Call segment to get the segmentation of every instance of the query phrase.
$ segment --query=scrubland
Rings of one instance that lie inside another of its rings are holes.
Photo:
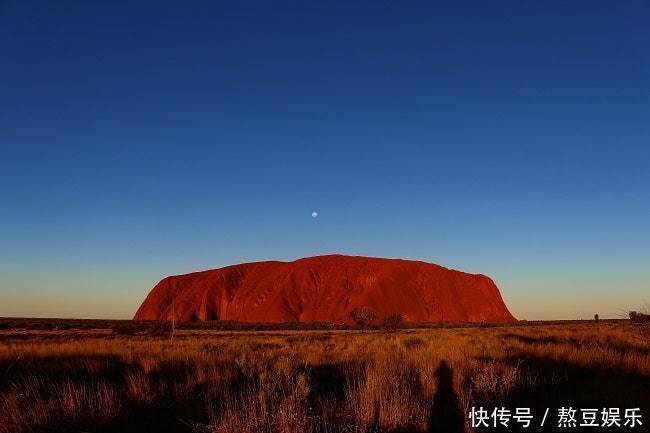
[[[563,405],[578,407],[641,407],[648,411],[650,402],[650,342],[648,324],[603,321],[590,323],[489,327],[402,329],[394,332],[372,331],[363,333],[354,330],[218,331],[189,329],[178,331],[173,338],[145,334],[125,335],[110,329],[35,330],[11,328],[0,330],[0,432],[135,432],[342,433],[438,431],[448,433],[472,431],[466,420],[471,406],[530,407],[534,413]]]

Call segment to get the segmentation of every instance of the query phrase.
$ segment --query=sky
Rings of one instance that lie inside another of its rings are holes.
[[[112,2],[0,0],[0,316],[130,318],[152,286],[165,276],[245,262],[272,259],[286,260],[331,253],[419,259],[494,278],[510,310],[519,319],[568,319],[618,317],[650,300],[650,2],[637,0],[511,1],[282,1]]]

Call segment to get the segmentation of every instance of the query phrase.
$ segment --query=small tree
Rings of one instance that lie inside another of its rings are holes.
[[[350,315],[352,319],[356,324],[360,326],[363,333],[365,330],[365,328],[373,322],[376,316],[376,311],[372,307],[366,306],[361,307],[357,307],[350,311]]]
[[[403,316],[399,313],[396,313],[385,316],[382,321],[382,326],[385,330],[390,331],[394,331],[398,329],[401,325],[403,320]]]
[[[594,316],[595,321],[599,321],[599,316],[600,315],[596,314]]]

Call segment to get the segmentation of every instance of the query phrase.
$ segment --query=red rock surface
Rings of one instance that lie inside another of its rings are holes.
[[[370,306],[377,310],[378,318],[397,312],[402,313],[406,320],[414,322],[441,321],[472,322],[506,322],[515,320],[507,308],[494,282],[487,276],[470,274],[419,261],[335,255],[306,258],[290,262],[270,261],[235,265],[217,269],[164,278],[151,291],[136,313],[134,320],[171,320],[174,311],[177,320],[228,320],[252,322],[350,322],[349,311],[358,306]]]

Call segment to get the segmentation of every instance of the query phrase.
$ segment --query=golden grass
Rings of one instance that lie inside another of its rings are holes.
[[[650,385],[650,345],[644,325],[602,322],[594,323],[477,328],[403,330],[396,332],[310,331],[229,332],[221,331],[180,331],[174,339],[116,335],[109,333],[35,333],[19,339],[0,334],[0,432],[26,432],[51,427],[95,431],[178,431],[262,433],[427,431],[435,418],[435,401],[441,397],[440,366],[449,369],[451,388],[444,396],[464,415],[473,406],[552,406],[555,398],[574,398],[577,404],[585,397],[575,390],[576,386],[588,387],[590,399],[610,406],[648,403],[645,396],[628,392],[627,384]]]

